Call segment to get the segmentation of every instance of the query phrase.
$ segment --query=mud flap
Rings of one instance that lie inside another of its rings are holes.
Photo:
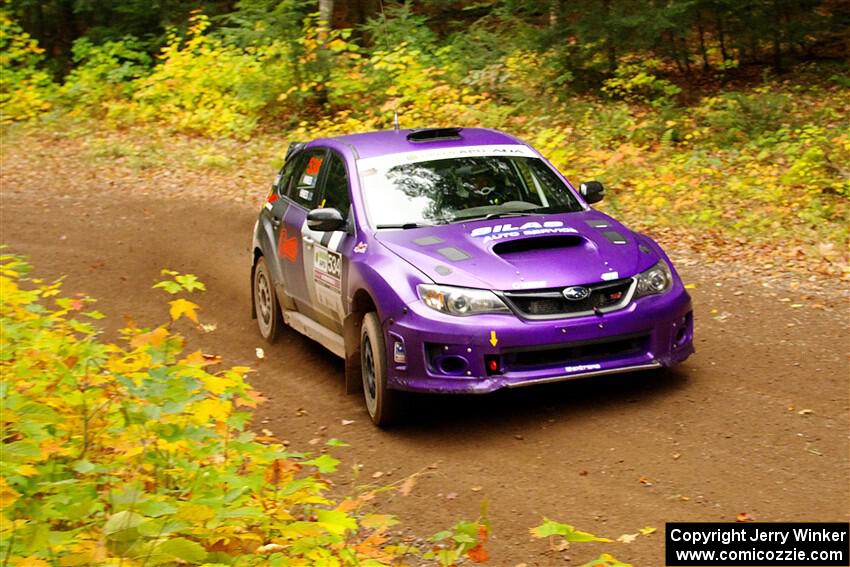
[[[364,313],[353,312],[344,318],[343,327],[343,336],[345,347],[345,390],[346,394],[354,394],[362,391],[362,380],[360,356],[360,330]]]

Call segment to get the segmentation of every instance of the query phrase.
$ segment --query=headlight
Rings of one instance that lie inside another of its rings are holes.
[[[453,315],[462,316],[485,313],[510,313],[508,307],[491,291],[485,290],[426,284],[416,286],[420,297],[425,304],[433,309]]]
[[[663,259],[651,268],[637,275],[637,285],[635,297],[639,297],[654,294],[665,293],[672,287],[673,279],[671,269]]]

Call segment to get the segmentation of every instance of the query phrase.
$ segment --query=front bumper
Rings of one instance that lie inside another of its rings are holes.
[[[492,314],[458,317],[438,313],[418,301],[408,305],[407,314],[384,322],[388,354],[388,384],[390,388],[419,392],[450,393],[486,393],[501,389],[608,374],[671,366],[686,359],[693,351],[693,323],[691,299],[678,281],[669,293],[634,300],[624,309],[599,315],[540,321],[523,320],[514,315]]]

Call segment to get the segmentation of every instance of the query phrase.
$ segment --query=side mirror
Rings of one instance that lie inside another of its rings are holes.
[[[346,226],[346,222],[339,210],[332,208],[320,208],[309,211],[307,217],[307,227],[311,230],[323,232],[328,232],[344,230]]]
[[[588,181],[590,182],[581,183],[579,189],[582,196],[588,204],[597,203],[603,199],[605,193],[603,183],[596,181]]]

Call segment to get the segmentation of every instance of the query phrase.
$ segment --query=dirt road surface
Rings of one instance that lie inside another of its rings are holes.
[[[332,450],[344,463],[335,481],[343,493],[357,485],[394,482],[416,471],[424,471],[410,496],[389,495],[378,504],[382,511],[400,516],[403,536],[426,536],[465,518],[476,518],[482,500],[487,497],[494,534],[489,546],[494,565],[571,565],[590,560],[603,551],[639,566],[663,565],[663,527],[666,521],[734,521],[740,511],[760,521],[847,521],[850,516],[850,463],[848,457],[848,311],[836,281],[812,295],[763,285],[758,278],[720,278],[726,266],[681,260],[680,272],[694,287],[697,354],[676,370],[618,376],[522,389],[480,397],[416,397],[405,424],[386,432],[372,427],[360,398],[343,393],[343,363],[319,346],[289,330],[275,347],[263,344],[249,315],[249,240],[263,189],[246,186],[240,199],[216,198],[225,189],[194,179],[200,190],[171,197],[149,189],[142,177],[106,181],[100,171],[73,172],[79,164],[49,157],[29,165],[9,164],[12,158],[25,159],[26,150],[4,158],[1,239],[11,251],[28,255],[42,278],[67,274],[65,292],[84,292],[98,298],[108,335],[124,325],[125,314],[143,325],[163,322],[168,314],[161,292],[150,288],[163,266],[198,275],[210,290],[199,299],[201,320],[218,326],[213,333],[186,332],[195,346],[222,356],[228,364],[249,364],[258,368],[251,381],[271,400],[258,411],[256,426],[269,429],[297,449],[318,451],[329,437],[341,438],[352,446]],[[560,551],[530,537],[528,530],[546,516],[611,539],[650,526],[659,531],[630,543],[578,544]],[[256,359],[255,348],[265,347],[265,360]]]

